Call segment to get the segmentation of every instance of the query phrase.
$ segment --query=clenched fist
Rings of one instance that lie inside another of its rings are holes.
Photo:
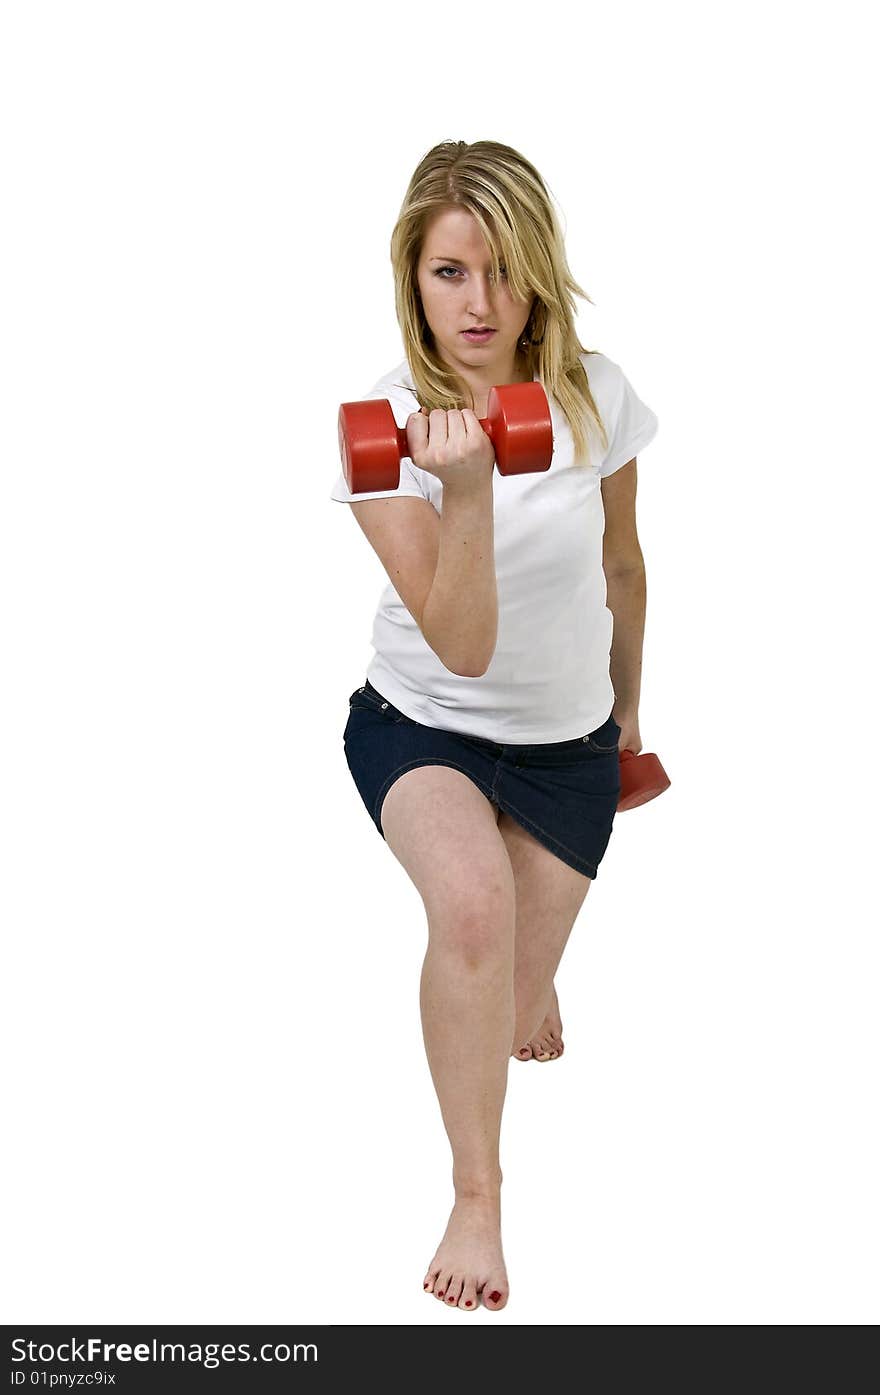
[[[410,457],[418,468],[436,476],[446,489],[451,487],[460,492],[483,487],[491,478],[495,461],[495,450],[491,439],[483,430],[475,413],[469,409],[445,411],[439,408],[428,413],[422,408],[407,419],[406,428]]]

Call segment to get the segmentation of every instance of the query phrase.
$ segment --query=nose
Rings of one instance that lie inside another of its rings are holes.
[[[487,318],[487,311],[491,312],[492,298],[493,294],[490,277],[477,275],[472,280],[468,309],[470,313],[477,317],[478,323]]]

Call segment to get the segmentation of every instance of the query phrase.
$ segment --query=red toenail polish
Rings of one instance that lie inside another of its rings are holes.
[[[428,1289],[429,1285],[426,1281],[423,1286],[424,1289]]]
[[[496,1291],[489,1294],[490,1300],[496,1302],[500,1300],[501,1296],[502,1295]]]
[[[443,1291],[440,1291],[439,1294],[440,1297],[443,1297],[444,1295]]]
[[[466,1300],[465,1302],[465,1306],[467,1307],[472,1306],[472,1301],[470,1300]]]
[[[449,1297],[447,1301],[451,1303],[454,1303],[455,1301],[453,1297]]]

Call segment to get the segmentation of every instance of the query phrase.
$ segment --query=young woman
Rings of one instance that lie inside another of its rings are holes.
[[[396,490],[352,495],[340,473],[331,498],[348,504],[390,578],[376,612],[366,683],[353,691],[343,740],[348,767],[371,818],[423,898],[429,939],[420,984],[425,1048],[453,1156],[454,1208],[422,1284],[437,1300],[466,1309],[504,1307],[510,1294],[500,1232],[500,1126],[510,1058],[548,1062],[564,1050],[554,976],[568,937],[609,842],[620,788],[619,748],[641,751],[638,716],[646,579],[635,519],[636,453],[654,437],[658,423],[613,360],[581,346],[575,333],[573,293],[589,300],[569,272],[560,228],[541,175],[521,154],[499,142],[444,142],[428,152],[411,177],[390,250],[406,357],[363,396],[388,399],[410,445]],[[551,408],[555,449],[549,471],[502,477],[495,469],[492,442],[480,426],[494,384],[541,381]]]

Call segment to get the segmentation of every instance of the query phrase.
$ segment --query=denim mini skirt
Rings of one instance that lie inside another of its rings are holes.
[[[564,742],[528,745],[504,745],[478,737],[424,725],[404,715],[367,681],[349,697],[349,714],[343,737],[346,760],[356,788],[381,837],[385,837],[380,820],[383,801],[394,781],[405,772],[423,765],[449,765],[469,777],[492,804],[509,815],[566,864],[594,880],[610,838],[621,788],[618,745],[621,729],[611,715],[594,731]]]

